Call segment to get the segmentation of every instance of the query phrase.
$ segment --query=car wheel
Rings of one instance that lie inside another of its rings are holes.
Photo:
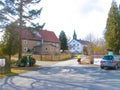
[[[115,65],[114,69],[117,70],[118,69],[118,65]]]
[[[102,66],[99,68],[104,69],[104,67]]]

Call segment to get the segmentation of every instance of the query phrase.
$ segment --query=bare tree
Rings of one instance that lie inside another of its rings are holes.
[[[96,36],[91,33],[86,36],[86,40],[88,41],[87,47],[88,53],[89,55],[98,54],[105,54],[106,53],[106,49],[105,42],[104,38],[99,38],[95,37]]]
[[[94,54],[94,50],[93,49],[95,45],[94,43],[95,41],[94,35],[91,33],[90,33],[86,36],[85,40],[87,40],[88,41],[87,46],[88,53],[89,55],[93,55]]]
[[[97,38],[95,42],[96,47],[93,49],[97,49],[93,51],[98,51],[100,55],[101,54],[105,54],[106,52],[106,48],[105,39],[103,38]]]

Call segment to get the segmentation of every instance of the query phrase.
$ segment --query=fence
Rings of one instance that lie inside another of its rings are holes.
[[[47,61],[47,60],[50,61],[48,60],[52,61],[56,61],[69,59],[73,56],[70,54],[59,54],[57,55],[33,55],[33,56],[36,60],[40,60]]]

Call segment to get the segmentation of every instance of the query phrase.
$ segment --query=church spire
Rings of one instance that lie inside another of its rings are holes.
[[[77,39],[77,35],[74,29],[73,39],[77,40],[75,39]]]

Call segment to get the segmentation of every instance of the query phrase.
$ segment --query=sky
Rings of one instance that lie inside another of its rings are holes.
[[[103,37],[103,33],[105,29],[107,17],[108,17],[108,13],[110,9],[112,1],[113,0],[42,0],[40,4],[43,9],[42,13],[40,18],[41,22],[45,22],[46,24],[44,28],[45,29],[52,31],[54,31],[57,36],[59,37],[61,31],[63,30],[65,33],[67,37],[72,39],[74,30],[76,31],[77,37],[79,39],[85,39],[89,34],[93,34],[96,38],[101,38]],[[118,6],[120,4],[120,0],[116,0]]]

